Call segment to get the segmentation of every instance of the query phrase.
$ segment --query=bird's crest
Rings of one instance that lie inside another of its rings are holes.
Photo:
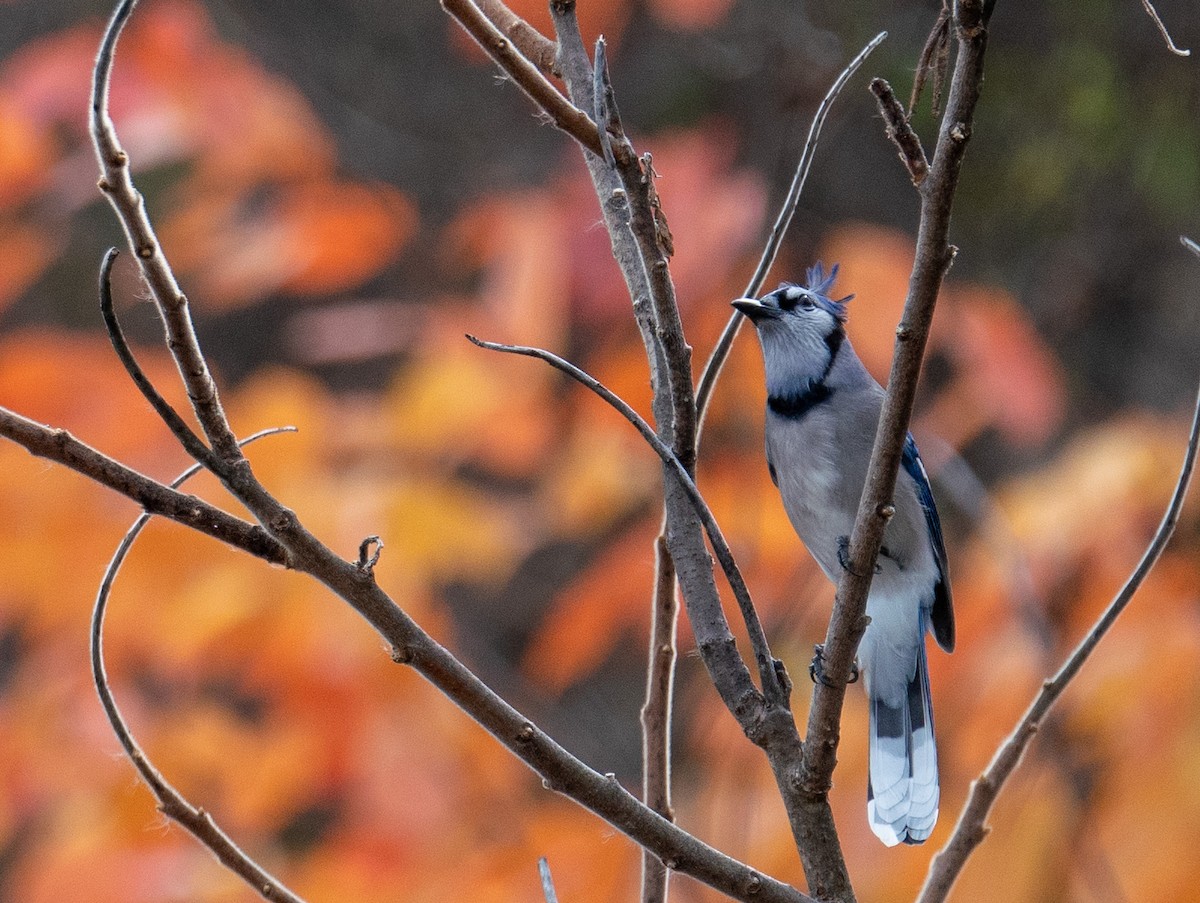
[[[806,285],[798,286],[792,283],[782,283],[780,288],[798,287],[804,290],[817,304],[825,309],[839,321],[844,323],[847,318],[846,304],[855,297],[853,293],[835,301],[829,294],[838,274],[839,265],[835,263],[826,275],[823,263],[819,261],[806,271]]]

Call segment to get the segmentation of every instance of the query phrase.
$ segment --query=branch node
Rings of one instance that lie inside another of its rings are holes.
[[[273,533],[284,533],[289,532],[293,529],[296,522],[295,514],[289,509],[284,508],[277,513],[270,521],[270,528]]]
[[[526,721],[517,732],[516,737],[517,742],[526,743],[532,742],[536,735],[536,728],[531,722]]]
[[[889,522],[894,517],[896,510],[894,504],[888,503],[878,507],[878,513],[880,517]]]
[[[414,653],[411,646],[392,645],[390,652],[390,656],[393,662],[400,664],[410,664],[414,659]]]
[[[356,565],[359,570],[365,574],[372,575],[375,566],[379,560],[385,544],[378,535],[370,535],[360,542],[358,560]]]

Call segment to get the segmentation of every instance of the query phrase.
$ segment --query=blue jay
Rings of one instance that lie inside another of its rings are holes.
[[[806,286],[786,283],[760,300],[741,298],[732,304],[754,324],[763,352],[767,394],[765,439],[768,467],[793,527],[830,580],[837,582],[847,561],[848,543],[864,484],[885,392],[859,360],[845,334],[846,304],[853,296],[834,301],[829,295],[838,267],[826,274],[820,263],[808,270]],[[895,513],[887,527],[865,610],[871,619],[858,651],[869,704],[869,771],[867,805],[870,826],[885,844],[920,843],[929,837],[938,816],[939,783],[924,634],[930,628],[942,649],[952,652],[955,633],[946,557],[938,514],[924,467],[910,434],[905,444],[894,497]]]

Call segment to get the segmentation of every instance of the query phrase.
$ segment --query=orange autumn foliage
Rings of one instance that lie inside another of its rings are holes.
[[[273,293],[311,295],[354,289],[393,260],[416,230],[416,206],[396,189],[347,181],[337,173],[333,139],[294,87],[219,38],[202,5],[188,0],[171,0],[140,8],[123,37],[113,74],[111,110],[133,161],[135,177],[179,167],[183,172],[166,191],[148,197],[167,252],[197,298],[220,308],[242,307]],[[95,23],[34,42],[6,62],[0,75],[0,125],[6,137],[0,155],[0,226],[24,217],[26,226],[0,228],[0,309],[30,285],[62,250],[54,237],[64,220],[96,201],[96,170],[81,110],[86,110],[91,64],[100,31]],[[30,214],[25,205],[33,192],[44,191],[51,202]]]
[[[644,656],[659,498],[659,464],[631,428],[593,396],[536,361],[492,355],[467,344],[463,332],[566,351],[647,413],[648,368],[586,179],[574,163],[536,189],[475,199],[436,236],[462,269],[463,283],[411,305],[411,350],[384,389],[339,396],[309,374],[263,367],[222,394],[238,433],[293,423],[300,432],[261,440],[248,451],[257,475],[326,543],[349,558],[369,533],[384,537],[379,583],[438,640],[465,654],[495,640],[479,624],[505,624],[522,569],[549,547],[588,550],[528,621],[518,647],[477,655],[515,697],[548,713],[622,656]],[[390,656],[357,616],[318,585],[165,523],[148,528],[117,581],[106,639],[114,688],[139,737],[168,777],[308,900],[539,900],[536,858],[549,857],[561,900],[628,900],[636,893],[639,851],[585,811],[554,795],[483,730]],[[965,527],[948,536],[960,632],[959,651],[931,657],[946,787],[941,824],[929,848],[882,851],[863,819],[866,717],[860,692],[849,694],[833,804],[862,899],[910,900],[976,776],[1037,688],[1118,587],[1153,529],[1179,463],[1183,418],[1131,412],[1066,439],[1062,368],[1008,291],[950,281],[930,343],[949,375],[921,398],[917,425],[944,509]],[[32,903],[70,899],[85,875],[88,901],[250,901],[258,898],[159,814],[123,759],[94,698],[86,661],[87,616],[103,568],[137,506],[0,443],[0,894]],[[217,38],[200,4],[162,1],[142,9],[122,42],[113,101],[140,175],[181,164],[159,217],[165,244],[196,304],[231,309],[277,291],[303,295],[348,292],[386,268],[420,225],[410,201],[391,188],[351,181],[338,171],[332,140],[297,90]],[[1082,898],[1090,862],[1103,862],[1120,888],[1184,902],[1200,878],[1189,844],[1200,829],[1198,692],[1200,518],[1193,502],[1165,559],[1034,745],[992,819],[995,829],[968,869],[953,900]],[[0,105],[0,241],[0,308],[63,253],[61,223],[95,199],[79,114],[97,31],[95,25],[47,39],[6,63]],[[797,681],[795,705],[802,718],[811,645],[821,637],[832,592],[791,531],[761,456],[762,363],[749,335],[740,338],[713,401],[698,479],[742,565],[776,649]],[[768,214],[762,180],[736,167],[733,138],[719,122],[650,140],[678,253],[672,265],[698,365],[742,284]],[[681,825],[732,854],[797,885],[803,881],[771,773],[716,699],[681,624],[675,801]],[[29,328],[0,337],[0,404],[66,429],[142,471],[167,480],[188,463],[98,335]],[[818,253],[841,266],[854,344],[884,379],[913,254],[910,238],[880,226],[852,222],[831,228]],[[1043,455],[1040,465],[992,487],[990,509],[963,512],[951,452],[990,434]],[[148,374],[181,411],[187,402],[162,348],[137,348]],[[721,13],[722,5],[657,2],[652,14],[689,27]],[[636,704],[604,711],[578,731],[617,737],[637,720]],[[36,192],[51,192],[59,218],[16,226]],[[612,3],[584,27],[619,32],[628,7]],[[671,890],[684,903],[717,896],[681,879]],[[214,479],[198,478],[188,490],[226,505]],[[483,615],[455,607],[465,586],[478,598]],[[136,279],[118,270],[119,298],[137,297]],[[35,158],[59,161],[54,186]],[[1021,387],[1012,403],[999,404],[1001,385]]]

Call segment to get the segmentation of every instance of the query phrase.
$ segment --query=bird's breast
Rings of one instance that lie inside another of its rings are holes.
[[[861,491],[861,480],[856,488],[849,483],[847,470],[838,463],[845,453],[837,448],[837,438],[831,418],[814,413],[800,422],[768,416],[766,437],[768,457],[774,467],[784,507],[795,530],[826,573],[836,580],[838,566],[837,537],[850,534]]]

